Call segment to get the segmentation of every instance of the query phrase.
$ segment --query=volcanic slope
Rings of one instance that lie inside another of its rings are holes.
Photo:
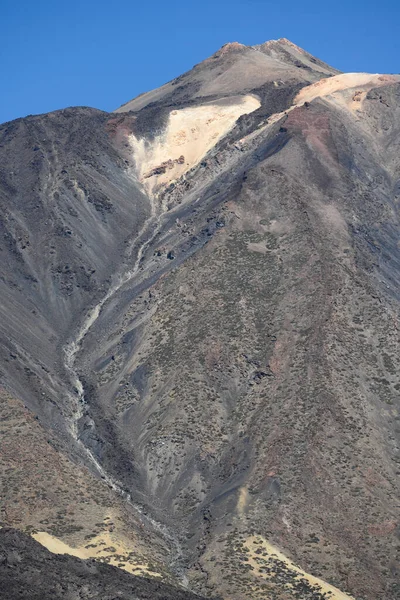
[[[26,597],[28,589],[30,600],[53,600],[69,598],[81,598],[97,600],[113,600],[117,597],[127,600],[203,600],[199,596],[154,580],[130,576],[115,567],[93,561],[82,561],[72,556],[55,556],[27,535],[10,528],[0,529],[0,582],[0,600],[14,600]]]
[[[230,43],[185,75],[124,105],[112,115],[84,107],[20,120],[0,127],[2,227],[1,297],[2,381],[10,402],[23,402],[37,417],[34,426],[54,437],[55,450],[72,470],[88,473],[82,484],[87,513],[102,512],[102,527],[80,518],[78,531],[55,530],[56,506],[49,506],[40,526],[34,521],[35,488],[45,476],[39,467],[32,494],[16,494],[15,486],[6,486],[4,524],[35,529],[37,538],[51,546],[54,536],[82,555],[86,537],[100,545],[108,531],[106,499],[99,508],[91,489],[97,477],[131,525],[116,532],[114,551],[97,557],[118,564],[118,548],[130,543],[148,560],[152,547],[157,565],[148,564],[144,573],[187,585],[196,593],[233,599],[352,598],[369,600],[398,598],[399,466],[399,315],[400,77],[387,75],[341,74],[284,39],[252,47]],[[62,482],[59,502],[67,503]]]

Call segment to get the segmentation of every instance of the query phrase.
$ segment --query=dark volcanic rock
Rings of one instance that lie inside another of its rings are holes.
[[[127,247],[139,230],[149,211],[148,202],[134,182],[124,159],[113,146],[113,137],[108,130],[109,115],[93,109],[73,108],[0,125],[0,149],[1,159],[0,182],[0,256],[0,317],[2,341],[0,353],[3,370],[3,384],[14,380],[13,390],[51,426],[65,427],[60,413],[68,413],[70,409],[61,378],[65,376],[62,365],[61,348],[88,308],[105,293],[113,276],[127,258]],[[19,357],[17,362],[9,362],[10,351]],[[23,362],[29,373],[20,368]],[[47,400],[39,402],[41,396]]]

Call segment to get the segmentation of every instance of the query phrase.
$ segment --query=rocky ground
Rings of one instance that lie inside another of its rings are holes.
[[[0,530],[0,599],[5,600],[28,598],[32,600],[54,600],[58,599],[79,600],[113,600],[117,597],[126,600],[202,600],[199,596],[153,579],[131,576],[115,567],[93,560],[85,561],[66,555],[55,555],[28,536],[16,530],[8,528]]]

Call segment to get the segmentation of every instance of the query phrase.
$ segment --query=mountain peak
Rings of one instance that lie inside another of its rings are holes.
[[[246,48],[247,48],[247,46],[239,42],[235,41],[233,42],[229,42],[223,45],[218,52],[227,52],[239,50]]]
[[[270,40],[264,43],[271,44],[278,43],[282,44],[286,44],[297,48],[298,49],[302,49],[297,45],[295,44],[290,40],[288,38],[282,37],[283,38],[279,38],[276,40]]]
[[[338,74],[340,72],[318,59],[285,38],[271,40],[257,46],[248,46],[236,41],[227,43],[208,58],[197,64],[189,71],[155,90],[142,94],[119,108],[116,112],[127,111],[137,111],[147,106],[161,101],[176,105],[189,102],[201,97],[223,97],[250,92],[277,81],[297,83],[303,85],[311,84],[323,78]]]
[[[311,54],[286,38],[280,38],[276,40],[270,40],[258,45],[252,46],[252,48],[275,59],[299,68],[307,69],[311,69],[327,76],[340,73],[340,71],[332,67],[328,64],[315,57]]]

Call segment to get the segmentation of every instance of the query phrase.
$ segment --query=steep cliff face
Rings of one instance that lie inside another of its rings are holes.
[[[400,141],[400,76],[339,73],[284,39],[251,48],[231,43],[179,79],[135,99],[111,115],[90,109],[71,109],[2,125],[2,293],[2,385],[24,402],[57,441],[57,451],[99,476],[121,512],[131,516],[125,535],[132,540],[147,540],[139,556],[153,556],[158,563],[144,572],[188,585],[199,593],[233,598],[395,598],[399,591],[395,552],[398,547],[399,382],[398,371]],[[80,534],[63,532],[58,536],[72,547],[84,547],[83,536],[102,537],[89,521]],[[6,524],[31,527],[54,536],[54,531],[26,516],[17,522],[6,515]],[[24,508],[27,500],[7,491],[6,502]],[[125,529],[120,527],[113,538],[116,546]],[[93,496],[86,510],[95,510]]]

